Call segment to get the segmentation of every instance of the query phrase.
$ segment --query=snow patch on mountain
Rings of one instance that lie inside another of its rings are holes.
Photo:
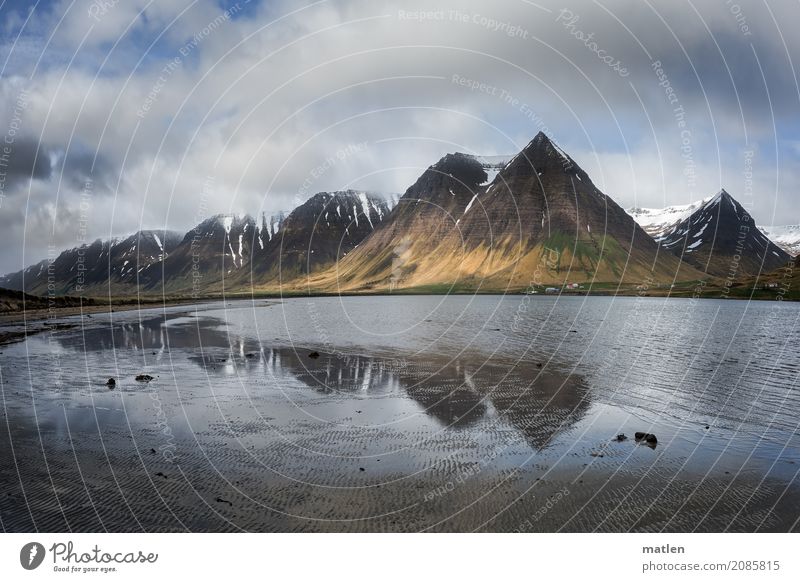
[[[765,236],[771,240],[778,246],[791,255],[796,256],[800,255],[800,225],[772,225],[774,226],[759,227],[759,229]]]
[[[487,175],[487,179],[480,185],[485,186],[491,184],[499,173],[501,171],[506,167],[515,156],[512,154],[507,155],[495,155],[485,156],[471,155],[469,156],[478,161]]]
[[[671,234],[677,226],[704,205],[712,201],[715,197],[709,197],[689,204],[669,206],[665,208],[651,208],[633,207],[625,211],[652,237],[657,241],[663,240],[667,235]]]

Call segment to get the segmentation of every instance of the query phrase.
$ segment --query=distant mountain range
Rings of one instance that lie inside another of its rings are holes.
[[[123,239],[116,238],[104,241],[99,239],[89,244],[67,250],[58,255],[53,261],[43,260],[23,270],[0,278],[0,287],[41,295],[47,294],[49,285],[52,292],[58,295],[86,295],[109,294],[113,295],[135,293],[141,271],[152,265],[161,264],[179,244],[183,235],[177,232],[165,230],[142,230]]]
[[[660,245],[704,273],[721,278],[751,276],[772,271],[786,265],[792,257],[786,249],[772,242],[763,229],[758,228],[749,213],[726,191],[722,190],[716,195],[688,205],[670,207],[663,209],[633,209],[629,211],[634,217]],[[784,240],[791,239],[788,233]]]
[[[708,198],[692,203],[684,205],[676,205],[663,208],[643,208],[635,207],[626,210],[643,229],[659,243],[667,235],[673,231],[682,221],[689,217],[700,207],[712,198]]]
[[[759,230],[746,210],[723,189],[695,210],[691,215],[683,220],[660,241],[661,245],[705,273],[721,277],[737,278],[743,275],[754,275],[775,270],[787,264],[792,257],[773,243]]]
[[[209,293],[236,288],[249,288],[251,282],[293,280],[315,270],[329,267],[356,247],[391,211],[385,198],[370,193],[349,191],[319,193],[289,213],[263,214],[258,221],[248,215],[215,215],[205,220],[184,235],[168,231],[141,231],[123,240],[97,241],[90,244],[64,251],[51,263],[46,260],[20,271],[0,278],[0,287],[35,294],[46,294],[50,285],[56,294],[96,296],[106,295],[117,296],[139,293]]]
[[[796,257],[800,254],[800,225],[785,225],[781,226],[758,227],[765,236],[789,254]]]
[[[628,213],[635,219],[640,226],[657,241],[661,241],[677,227],[679,223],[691,216],[691,215],[714,197],[713,196],[685,205],[678,205],[661,208],[647,208],[635,207],[627,209]],[[774,226],[758,227],[761,232],[775,244],[791,256],[797,256],[800,252],[800,225],[786,225],[784,226]]]
[[[43,295],[49,287],[59,294],[95,296],[168,293],[172,295],[259,291],[315,292],[474,291],[521,290],[573,282],[609,285],[669,286],[676,282],[752,275],[783,267],[800,247],[800,227],[758,229],[746,211],[726,191],[689,205],[654,210],[637,208],[626,211],[598,189],[584,170],[542,132],[514,156],[477,156],[461,153],[448,154],[424,171],[395,203],[383,195],[352,190],[318,193],[292,211],[258,217],[219,215],[206,219],[184,235],[168,231],[141,231],[123,240],[101,241],[62,252],[53,262],[43,261],[0,279],[0,287]]]

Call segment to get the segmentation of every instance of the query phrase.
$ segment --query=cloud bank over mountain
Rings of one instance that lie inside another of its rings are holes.
[[[796,200],[800,135],[796,113],[800,100],[794,65],[800,41],[787,30],[795,9],[785,4],[673,3],[664,6],[638,2],[507,2],[498,7],[479,2],[354,2],[158,1],[41,1],[34,9],[8,3],[0,10],[0,113],[2,124],[0,223],[5,243],[0,251],[0,272],[14,271],[86,239],[128,234],[144,228],[187,230],[214,213],[267,213],[293,208],[316,192],[354,189],[402,193],[432,162],[453,151],[488,155],[518,152],[540,129],[552,136],[622,207],[659,207],[694,202],[726,187],[762,225],[798,223]]]

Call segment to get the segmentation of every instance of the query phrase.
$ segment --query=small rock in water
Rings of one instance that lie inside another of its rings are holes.
[[[707,424],[705,427],[706,430],[709,430],[710,428],[709,424],[708,426]]]
[[[156,450],[153,448],[150,449],[151,454],[156,454]]]
[[[596,457],[603,458],[605,454],[597,452],[593,452],[592,451],[591,456]]]
[[[622,442],[628,439],[628,437],[623,433],[621,433],[617,435],[615,439],[618,442]]]
[[[141,382],[149,382],[153,380],[155,378],[148,374],[138,374],[135,378],[136,381]]]
[[[654,434],[641,432],[635,432],[635,439],[637,442],[644,441],[651,447],[655,447],[658,441]]]
[[[113,377],[109,377],[105,385],[111,389],[112,389],[115,387],[116,383],[115,379]]]
[[[314,351],[312,353],[311,351],[308,355],[309,358],[315,359],[320,357],[320,355],[318,352]]]
[[[363,471],[361,472],[365,471],[365,468],[361,467],[359,467],[359,471]]]
[[[542,368],[543,366],[543,364],[541,363],[537,363],[536,366],[538,368]]]

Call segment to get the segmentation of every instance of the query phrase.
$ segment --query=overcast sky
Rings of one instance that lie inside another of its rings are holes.
[[[402,193],[425,168],[450,151],[486,154],[516,153],[543,129],[591,175],[595,184],[625,207],[685,204],[716,193],[722,186],[749,209],[760,224],[797,224],[800,175],[800,92],[795,65],[800,55],[800,40],[794,30],[800,17],[797,1],[655,1],[649,0],[456,2],[139,0],[90,0],[26,2],[15,0],[0,7],[0,111],[3,142],[0,151],[0,273],[17,270],[85,239],[131,234],[142,227],[187,230],[209,214],[287,211],[315,192],[351,188]]]

